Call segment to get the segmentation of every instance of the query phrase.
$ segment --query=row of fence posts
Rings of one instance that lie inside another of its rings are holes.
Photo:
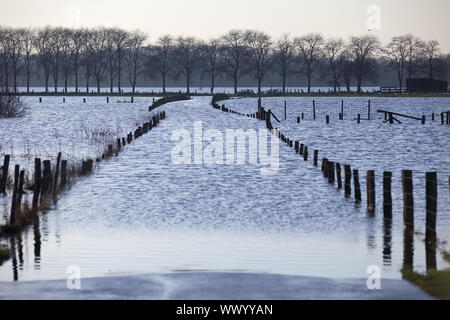
[[[437,207],[438,190],[437,185],[437,172],[427,172],[425,189],[426,197],[426,249],[427,269],[436,269],[436,229]],[[412,246],[414,230],[414,205],[413,182],[413,172],[410,170],[402,170],[401,175],[403,200],[404,242],[404,265],[409,268],[412,268]],[[337,182],[337,188],[340,189],[344,188],[344,194],[346,198],[351,197],[352,190],[351,181],[353,175],[354,197],[355,203],[361,203],[362,199],[361,194],[361,189],[359,177],[359,170],[351,168],[349,164],[344,164],[344,180],[342,184],[342,167],[340,163],[331,161],[326,158],[322,158],[321,168],[324,178],[326,178],[331,185]],[[270,119],[271,110],[266,111],[262,106],[261,99],[258,99],[258,111],[254,114],[243,114],[214,103],[213,107],[226,112],[233,113],[266,121],[267,128],[279,139],[285,143],[297,153],[303,157],[304,161],[308,161],[308,147],[298,141],[293,141],[285,136],[278,128],[273,129]],[[385,223],[392,224],[392,172],[386,171],[383,174],[383,214]],[[375,171],[371,170],[366,172],[367,211],[372,217],[375,213],[376,205]],[[313,165],[317,168],[319,157],[319,150],[314,150],[313,157]],[[344,119],[344,114],[343,112],[344,104],[342,100],[340,119]],[[285,102],[285,120],[287,117],[287,107]],[[315,111],[315,102],[312,109]],[[450,189],[450,176],[448,181]]]
[[[134,96],[130,97],[130,103],[134,103],[134,97],[132,97]],[[41,96],[39,99],[39,103],[42,103],[43,102],[43,98]],[[86,98],[82,98],[82,102],[85,103],[87,102],[87,99]],[[106,102],[108,103],[110,102],[110,98],[108,97],[106,97]],[[62,102],[65,103],[66,103],[66,98],[64,98],[66,97],[62,98]]]
[[[365,119],[361,117],[361,114],[357,114],[357,117],[353,120],[357,120],[357,124],[361,124],[361,120],[372,120],[371,113],[371,100],[368,100],[367,108],[368,108],[367,118]],[[441,125],[450,125],[450,110],[445,112],[441,112],[440,115],[441,121]],[[344,120],[344,99],[341,102],[341,110],[338,116],[338,120]],[[313,120],[316,120],[316,103],[314,99],[312,103],[313,104],[312,109],[312,116]],[[284,119],[287,120],[287,101],[284,101]],[[297,118],[297,123],[300,124],[301,120],[305,120],[305,114],[301,112],[301,118],[299,115]],[[325,115],[325,120],[326,124],[330,124],[330,115]],[[421,124],[426,124],[426,116],[422,114],[421,120]],[[435,113],[431,114],[432,121],[435,121]],[[390,120],[387,119],[388,113],[385,113],[385,121]],[[393,123],[393,119],[388,122]],[[392,114],[390,116],[392,119]]]
[[[55,196],[64,190],[68,180],[68,160],[62,160],[62,154],[60,151],[57,156],[54,170],[52,170],[50,160],[41,161],[41,158],[35,158],[34,175],[33,185],[29,189],[33,191],[32,206],[32,211],[36,212],[40,205],[49,194]],[[126,138],[117,138],[115,145],[109,144],[106,152],[102,154],[102,159],[96,159],[96,163],[118,154],[126,145],[139,138],[150,131],[166,118],[166,113],[163,111],[153,116],[151,120],[138,127],[134,132],[130,132]],[[15,225],[18,212],[22,209],[22,198],[25,193],[24,189],[25,177],[25,170],[20,170],[20,165],[15,165],[14,172],[11,206],[9,224]],[[0,180],[0,194],[6,194],[8,176],[11,156],[6,154],[1,169],[2,174]],[[82,161],[80,170],[76,173],[80,176],[84,176],[92,173],[94,169],[94,160],[88,159]]]

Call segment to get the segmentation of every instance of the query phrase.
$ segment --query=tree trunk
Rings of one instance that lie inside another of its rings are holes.
[[[187,72],[186,75],[186,82],[187,92],[189,95],[190,91],[190,72]]]
[[[284,95],[286,92],[286,75],[283,75],[282,80],[282,89]]]
[[[212,96],[214,94],[215,82],[215,77],[214,72],[211,77],[211,92]]]
[[[162,74],[162,86],[163,94],[167,93],[166,92],[166,74],[164,71]]]

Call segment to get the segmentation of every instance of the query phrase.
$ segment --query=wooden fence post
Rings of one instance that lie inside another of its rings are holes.
[[[426,241],[431,241],[436,239],[436,225],[437,203],[437,199],[438,195],[437,188],[437,172],[427,172],[426,175]]]
[[[308,147],[306,146],[305,145],[303,153],[304,159],[304,161],[307,161],[308,159]]]
[[[42,162],[44,167],[42,180],[41,185],[41,200],[46,196],[48,192],[51,188],[51,164],[50,160],[46,160]]]
[[[284,115],[286,121],[287,119],[287,103],[288,102],[284,101]]]
[[[39,200],[39,197],[41,189],[41,159],[39,158],[35,158],[35,162],[34,181],[33,195],[32,206],[34,212],[37,208]]]
[[[368,171],[367,170],[366,179],[367,199],[367,208],[369,213],[373,213],[375,212],[376,202],[375,179],[375,172],[372,170]]]
[[[316,120],[316,113],[315,100],[313,100],[313,120]]]
[[[23,170],[20,171],[19,183],[17,201],[17,209],[21,209],[22,198],[24,193],[24,179],[25,171]]]
[[[58,181],[60,167],[61,157],[62,155],[60,151],[57,156],[56,168],[55,171],[53,185],[53,193],[56,193],[58,184],[57,185]]]
[[[8,175],[10,159],[10,155],[5,155],[2,169],[2,174],[0,182],[0,193],[6,194],[6,187]]]
[[[334,184],[335,180],[335,167],[334,162],[328,161],[327,163],[328,169],[327,167],[328,175],[328,182],[332,184]]]
[[[369,99],[368,104],[368,120],[371,120],[371,102]]]
[[[404,208],[403,212],[404,218],[404,226],[414,228],[414,208],[413,185],[413,179],[411,170],[402,170],[402,182],[403,196]]]
[[[12,201],[11,206],[10,223],[12,226],[15,222],[15,217],[17,201],[18,191],[19,181],[20,167],[19,165],[15,165],[14,183]]]
[[[322,167],[321,169],[323,173],[323,177],[326,178],[328,177],[328,163],[327,165],[328,159],[326,158],[322,158]]]
[[[383,204],[384,218],[387,219],[392,219],[392,197],[391,190],[392,172],[384,172],[383,175]]]
[[[359,178],[359,174],[358,170],[355,170],[354,168],[353,173],[354,180],[355,196],[355,201],[356,203],[360,203],[361,201],[361,192]]]
[[[62,160],[61,165],[61,177],[60,186],[60,190],[63,190],[67,182],[67,164],[68,164],[67,160]]]
[[[338,189],[341,189],[342,187],[341,169],[341,167],[340,163],[336,163],[336,172],[338,187]]]
[[[351,166],[349,165],[344,165],[344,175],[345,193],[345,197],[347,198],[351,196]]]
[[[314,166],[317,166],[318,164],[318,150],[314,150],[314,157],[313,162]]]

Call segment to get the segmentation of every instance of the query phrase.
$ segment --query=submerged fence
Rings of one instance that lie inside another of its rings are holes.
[[[126,137],[119,138],[113,143],[108,144],[104,150],[102,155],[96,159],[89,159],[83,160],[70,166],[67,160],[62,159],[62,152],[58,153],[56,160],[52,167],[51,160],[46,160],[42,161],[41,158],[35,158],[34,172],[32,181],[25,181],[25,170],[21,170],[20,165],[15,165],[13,177],[9,176],[11,157],[10,155],[4,155],[3,164],[0,169],[0,195],[7,196],[10,192],[11,200],[9,219],[5,225],[0,226],[0,236],[17,232],[25,225],[32,222],[39,212],[45,211],[50,208],[50,201],[57,202],[57,195],[67,190],[69,186],[79,178],[93,173],[95,169],[94,162],[98,164],[102,161],[117,155],[124,150],[126,145],[143,136],[159,125],[161,120],[166,119],[166,112],[162,111],[153,116],[150,120],[137,127],[134,131],[130,131]],[[168,102],[175,101],[173,97],[160,99],[150,107],[150,111]],[[31,204],[27,201],[23,201],[23,196],[27,194],[27,191],[33,194]]]
[[[344,197],[349,199],[352,195],[352,178],[354,203],[362,203],[359,169],[352,169],[351,164],[345,164],[326,158],[321,158],[321,170],[324,178],[332,185],[336,184],[338,189],[344,189]],[[436,172],[427,172],[425,178],[426,184],[425,188],[426,212],[425,239],[427,251],[427,269],[436,269],[436,257],[428,253],[436,250],[436,228],[438,185]],[[302,157],[304,161],[308,161],[309,155],[308,146],[300,141],[294,141],[287,137],[277,128],[273,128],[271,121],[272,116],[278,123],[279,121],[270,109],[266,111],[262,106],[261,98],[258,99],[258,109],[256,113],[248,114],[236,111],[217,103],[221,100],[225,100],[229,97],[222,96],[215,99],[211,103],[214,108],[225,112],[257,119],[266,122],[267,129],[290,148]],[[412,242],[414,230],[414,204],[413,181],[413,170],[401,170],[401,176],[403,199],[403,222],[405,233],[405,242],[408,238]],[[386,171],[382,174],[383,194],[383,215],[386,222],[392,221],[392,172]],[[370,170],[365,173],[367,209],[370,216],[374,216],[376,207],[375,171]],[[450,124],[450,112],[441,112],[441,125]],[[318,168],[319,160],[319,150],[315,149],[313,153],[313,166]],[[342,102],[339,119],[343,121],[344,115],[344,102]],[[412,260],[405,259],[405,267],[412,269]],[[313,100],[313,119],[316,119],[315,104]],[[368,119],[371,119],[370,100],[368,106]],[[286,101],[284,107],[284,117],[287,118]],[[361,118],[359,114],[356,120],[360,124]],[[329,116],[326,116],[326,123],[329,124]],[[413,254],[405,251],[406,257]],[[418,119],[424,124],[424,117]],[[299,116],[296,123],[300,122]],[[450,176],[448,182],[450,188]],[[405,245],[405,250],[409,247]],[[301,118],[304,118],[304,113]]]

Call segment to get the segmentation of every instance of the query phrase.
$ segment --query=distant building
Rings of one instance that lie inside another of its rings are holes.
[[[406,80],[406,91],[409,93],[442,93],[447,92],[448,85],[448,81],[443,81],[430,78],[410,78]]]

